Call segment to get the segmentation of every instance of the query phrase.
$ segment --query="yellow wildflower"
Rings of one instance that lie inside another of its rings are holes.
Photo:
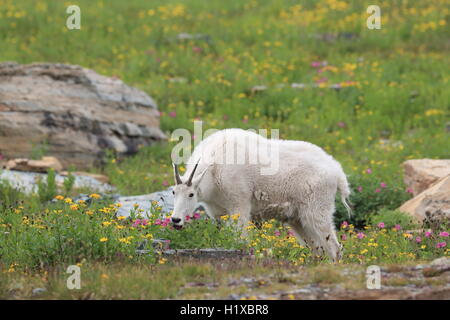
[[[238,212],[237,214],[234,214],[230,217],[235,221],[239,218],[240,214]]]

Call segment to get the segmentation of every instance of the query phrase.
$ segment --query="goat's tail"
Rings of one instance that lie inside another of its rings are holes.
[[[350,193],[351,193],[348,181],[346,175],[341,169],[341,173],[338,179],[338,189],[341,195],[341,200],[348,213],[348,216],[351,217],[352,215],[352,211],[351,204],[349,200]]]

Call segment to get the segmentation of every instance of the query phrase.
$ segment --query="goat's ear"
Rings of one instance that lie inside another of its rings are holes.
[[[205,174],[209,168],[209,166],[207,166],[202,172],[195,177],[193,179],[192,183],[195,188],[196,188],[201,181],[205,175]]]

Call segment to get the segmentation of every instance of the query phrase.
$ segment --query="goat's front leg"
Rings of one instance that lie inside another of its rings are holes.
[[[203,205],[205,208],[207,214],[210,218],[214,219],[218,219],[222,216],[227,214],[227,211],[224,209],[213,203],[203,203]]]

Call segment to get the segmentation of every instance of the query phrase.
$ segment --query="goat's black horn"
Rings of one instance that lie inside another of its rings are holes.
[[[178,166],[175,164],[173,164],[174,171],[175,181],[177,185],[182,183],[178,170]]]
[[[186,184],[187,186],[191,186],[192,184],[192,180],[196,170],[200,161],[200,158],[194,167],[192,172]]]

